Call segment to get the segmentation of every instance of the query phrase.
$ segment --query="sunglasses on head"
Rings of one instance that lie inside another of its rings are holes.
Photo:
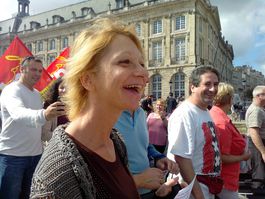
[[[35,57],[33,56],[27,56],[29,57],[25,57],[21,63],[21,66],[24,66],[26,62],[30,61],[31,60],[35,60]]]

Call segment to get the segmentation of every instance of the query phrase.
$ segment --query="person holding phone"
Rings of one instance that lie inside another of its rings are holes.
[[[60,77],[54,81],[51,86],[47,92],[45,96],[44,108],[46,108],[51,104],[57,101],[62,102],[63,95],[65,94],[66,89],[62,79],[62,77]],[[42,128],[42,137],[41,137],[44,144],[45,145],[47,145],[47,142],[51,139],[52,135],[52,133],[58,125],[64,124],[68,122],[70,122],[69,121],[66,115],[61,115],[45,123]],[[64,111],[65,109],[65,105],[66,104],[62,103],[58,105],[60,109],[58,110]]]

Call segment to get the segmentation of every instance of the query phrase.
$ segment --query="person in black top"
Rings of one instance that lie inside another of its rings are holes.
[[[175,98],[174,99],[173,94],[174,93],[170,92],[168,98],[167,96],[166,105],[166,110],[167,114],[171,114],[173,111],[177,106],[177,102]]]
[[[146,112],[147,116],[152,112],[153,112],[153,107],[152,103],[153,99],[153,95],[149,95],[147,96],[143,99],[141,101],[141,106],[145,112]]]

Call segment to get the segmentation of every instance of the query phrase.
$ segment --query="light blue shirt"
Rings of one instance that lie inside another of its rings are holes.
[[[115,128],[122,134],[127,149],[129,164],[129,168],[132,174],[137,174],[141,173],[149,167],[148,150],[149,140],[147,127],[146,122],[146,116],[144,111],[142,108],[138,108],[134,113],[133,118],[129,111],[123,111],[115,126]],[[146,193],[151,191],[150,190],[142,189],[138,189],[140,194]]]

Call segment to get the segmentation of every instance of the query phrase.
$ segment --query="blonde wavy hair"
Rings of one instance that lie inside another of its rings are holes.
[[[234,93],[234,89],[232,85],[228,84],[229,83],[220,82],[218,86],[218,92],[215,97],[213,101],[213,104],[218,106],[222,106],[227,104],[230,103],[231,99],[232,98],[233,98]]]
[[[80,78],[88,72],[95,73],[100,69],[96,66],[101,57],[104,51],[110,44],[114,38],[118,35],[123,35],[128,37],[132,40],[143,55],[143,51],[139,40],[136,35],[134,26],[128,26],[120,23],[111,19],[105,18],[101,18],[93,21],[89,28],[81,32],[70,49],[71,50],[70,57],[66,65],[66,73],[64,77],[64,81],[67,88],[67,91],[65,95],[63,100],[66,104],[66,108],[68,117],[70,121],[76,118],[80,112],[88,103],[88,98],[89,92],[82,86]]]
[[[160,98],[156,100],[158,101],[155,102],[155,109],[154,107],[156,113],[158,111],[156,107],[156,106],[159,102],[162,106],[163,104],[164,110],[165,112],[166,102],[164,99]]]

